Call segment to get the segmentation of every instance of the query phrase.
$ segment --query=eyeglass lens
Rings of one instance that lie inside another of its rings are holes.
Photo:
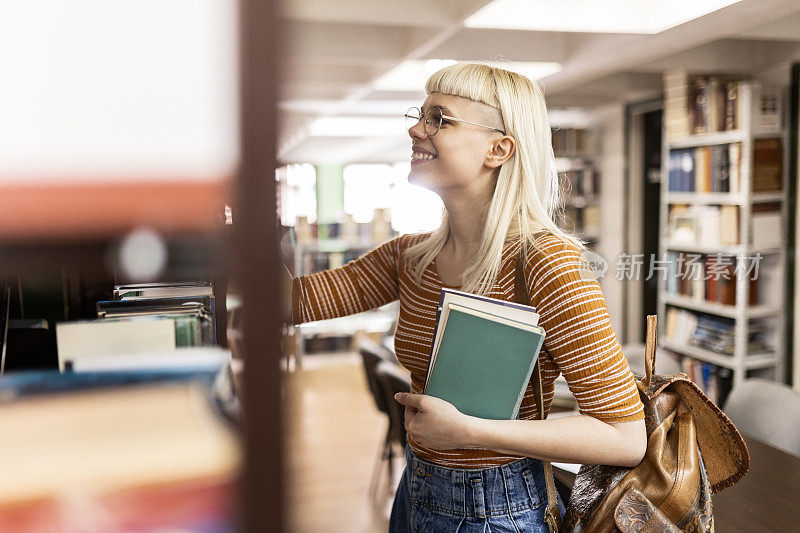
[[[427,113],[425,113],[423,122],[425,131],[428,136],[432,136],[436,134],[441,126],[442,118],[442,111],[437,107],[430,107]],[[414,126],[419,122],[421,116],[421,112],[419,108],[413,107],[406,112],[406,129],[409,129]]]

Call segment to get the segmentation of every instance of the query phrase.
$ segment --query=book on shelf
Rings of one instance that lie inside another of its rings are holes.
[[[669,264],[666,274],[665,291],[669,293],[692,298],[696,300],[733,306],[736,304],[737,284],[736,257],[713,254],[688,254],[683,252],[669,251],[667,257]],[[749,279],[749,294],[748,305],[758,305],[758,279]]]
[[[668,138],[684,137],[689,135],[691,130],[690,117],[688,111],[689,107],[688,74],[684,71],[671,71],[665,73],[663,77],[664,85],[664,93],[665,102],[664,117],[667,135]]]
[[[665,73],[663,79],[665,106],[664,114],[667,136],[670,139],[742,129],[741,118],[747,115],[743,112],[743,107],[746,103],[742,96],[745,85],[751,87],[750,110],[753,131],[762,132],[778,132],[782,125],[782,96],[780,88],[765,85],[752,80],[744,80],[736,76],[704,75],[690,75],[685,71],[678,70]]]
[[[783,190],[783,149],[781,137],[773,138],[762,138],[753,140],[753,161],[752,192],[776,192]]]
[[[573,167],[561,173],[562,181],[562,188],[568,196],[593,196],[599,194],[599,173],[590,163],[579,167]]]
[[[681,359],[681,369],[706,395],[713,402],[719,406],[723,405],[732,387],[732,370],[709,363],[699,361],[684,355]]]
[[[690,96],[690,111],[692,128],[691,133],[697,135],[717,132],[734,130],[739,127],[740,107],[740,82],[730,78],[712,75],[712,76],[697,75],[689,77]]]
[[[100,301],[96,303],[97,315],[99,319],[116,319],[155,318],[168,317],[173,319],[176,327],[176,338],[177,346],[189,346],[212,345],[216,344],[215,318],[215,298],[211,296],[188,297],[182,296],[168,297],[130,298],[123,300]]]
[[[668,239],[673,245],[688,244],[709,247],[734,246],[739,244],[739,207],[734,205],[694,205],[672,204],[669,209],[668,218]]]
[[[189,281],[187,282],[165,282],[141,284],[132,284],[115,286],[112,294],[115,300],[148,299],[171,297],[202,297],[204,296],[213,297],[214,294],[212,284],[205,281]]]
[[[688,148],[679,148],[670,150],[668,165],[668,191],[673,192],[724,193],[735,193],[740,191],[741,142]]]
[[[471,294],[444,288],[441,294],[424,393],[449,401],[463,413],[487,419],[513,419],[518,416],[519,408],[546,334],[538,324],[538,315],[533,307]]]
[[[552,143],[554,151],[557,157],[564,155],[587,155],[597,153],[599,141],[596,131],[580,128],[552,128],[551,133]]]
[[[356,222],[352,215],[347,215],[341,221],[331,222],[309,222],[308,217],[300,216],[295,220],[294,230],[298,244],[305,246],[313,246],[317,241],[336,240],[340,241],[344,247],[359,247],[366,243],[374,243],[378,244],[390,239],[397,234],[391,224],[391,214],[389,209],[383,208],[376,208],[371,221],[362,223]]]
[[[677,345],[688,347],[692,346],[725,356],[732,356],[735,348],[735,320],[704,313],[698,313],[674,307],[668,307],[665,334],[666,339]],[[747,355],[755,355],[769,352],[772,350],[763,339],[766,329],[765,323],[759,321],[751,320],[748,324]]]
[[[135,320],[95,320],[64,322],[56,324],[56,338],[59,369],[63,372],[69,363],[82,358],[100,357],[121,354],[130,354],[172,351],[176,346],[176,323],[170,318],[146,318]]]

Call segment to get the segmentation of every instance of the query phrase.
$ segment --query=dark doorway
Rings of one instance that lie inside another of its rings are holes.
[[[643,248],[644,258],[642,272],[643,278],[647,277],[652,259],[659,259],[658,254],[660,194],[661,179],[662,109],[646,112],[643,116],[643,127],[644,137],[643,172],[640,178],[643,184]],[[658,278],[657,272],[651,278],[645,280],[644,285],[642,307],[645,316],[657,313]],[[646,338],[646,323],[642,322],[641,338]]]

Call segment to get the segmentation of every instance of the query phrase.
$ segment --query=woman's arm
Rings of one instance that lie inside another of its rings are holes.
[[[361,257],[342,267],[294,278],[292,282],[291,295],[291,319],[293,324],[340,317],[361,312],[384,305],[398,298],[398,268],[401,251],[400,240],[404,237],[397,237],[385,243]]]
[[[611,424],[601,421],[590,416],[578,415],[541,421],[529,420],[487,420],[475,419],[468,426],[470,430],[467,435],[470,445],[529,456],[551,461],[597,464],[608,464],[633,467],[643,459],[647,443],[644,420]]]
[[[395,398],[405,406],[405,425],[409,434],[421,445],[437,449],[484,448],[506,453],[532,457],[544,460],[586,464],[606,464],[624,466],[634,466],[640,462],[646,450],[646,437],[644,420],[610,424],[586,415],[580,415],[544,420],[487,420],[466,415],[460,412],[450,403],[432,396],[400,393]]]

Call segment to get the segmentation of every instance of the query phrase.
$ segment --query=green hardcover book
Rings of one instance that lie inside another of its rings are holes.
[[[522,323],[460,306],[451,304],[438,350],[432,355],[425,393],[448,401],[465,414],[488,419],[515,419],[544,339],[545,333],[541,327]]]

